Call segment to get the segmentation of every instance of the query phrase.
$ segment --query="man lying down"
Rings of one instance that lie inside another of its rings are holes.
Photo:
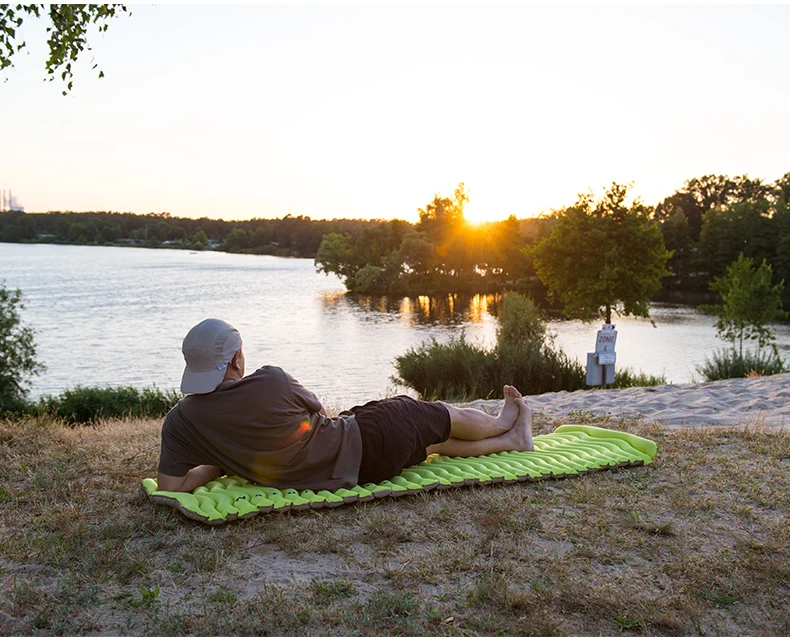
[[[222,475],[237,475],[260,485],[281,488],[332,490],[393,478],[406,467],[423,462],[429,454],[436,453],[452,456],[475,456],[505,451],[532,451],[531,412],[520,392],[512,386],[504,386],[505,404],[497,417],[472,409],[398,396],[355,406],[335,417],[328,417],[317,396],[279,367],[266,365],[245,377],[245,361],[240,333],[227,322],[210,317],[193,327],[183,340],[182,350],[186,363],[180,388],[186,395],[168,414],[163,423],[158,479],[159,490],[188,492]]]

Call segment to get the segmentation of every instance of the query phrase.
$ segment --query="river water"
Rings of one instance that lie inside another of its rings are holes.
[[[0,280],[8,288],[21,288],[24,299],[23,321],[34,329],[39,359],[48,369],[32,382],[31,397],[50,394],[79,385],[126,385],[177,388],[182,370],[181,341],[191,326],[207,317],[219,317],[232,323],[242,333],[248,370],[266,364],[281,365],[329,405],[339,408],[403,390],[392,383],[395,357],[433,337],[443,342],[465,329],[469,341],[492,345],[495,339],[498,298],[493,295],[398,298],[347,294],[339,278],[316,273],[311,260],[205,252],[134,248],[12,244],[0,243]],[[662,375],[675,384],[695,380],[695,368],[713,351],[726,345],[715,337],[714,319],[687,307],[657,304],[650,310],[657,327],[644,320],[622,319],[616,322],[618,365]],[[585,363],[587,352],[593,350],[599,323],[586,324],[576,321],[551,321],[549,325],[559,346]],[[782,355],[790,353],[790,326],[775,326]]]

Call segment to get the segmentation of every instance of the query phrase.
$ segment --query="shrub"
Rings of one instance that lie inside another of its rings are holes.
[[[77,386],[73,389],[63,391],[59,396],[45,396],[39,402],[37,410],[63,419],[70,424],[90,423],[102,418],[135,417],[150,417],[154,418],[164,416],[182,396],[176,391],[164,391],[155,387],[139,389],[130,386],[111,388]]]
[[[497,340],[499,347],[530,343],[541,343],[545,340],[546,329],[538,308],[532,299],[526,296],[515,293],[506,293],[503,298],[499,318],[499,326],[497,330]]]
[[[765,350],[760,353],[754,353],[748,350],[741,354],[734,350],[721,350],[713,354],[712,358],[706,357],[704,364],[697,366],[697,371],[708,381],[722,380],[733,378],[742,378],[756,374],[761,376],[777,374],[785,371],[784,363],[779,356],[770,350]]]
[[[32,330],[23,324],[19,312],[24,307],[20,290],[9,290],[0,283],[0,414],[23,412],[26,406],[25,398],[28,392],[29,381],[24,377],[38,374],[45,368],[36,359],[36,353]]]
[[[395,382],[404,384],[414,389],[423,397],[429,400],[442,399],[462,400],[469,398],[488,397],[494,390],[489,386],[487,369],[491,364],[489,353],[466,341],[463,331],[458,339],[453,337],[447,344],[440,344],[434,339],[408,351],[397,358],[395,363],[399,378],[394,378]]]
[[[642,372],[636,373],[630,368],[625,368],[620,370],[615,370],[615,379],[613,387],[618,388],[643,387],[663,385],[667,383],[666,379],[663,375],[659,376],[648,375]]]
[[[498,344],[493,352],[494,362],[489,382],[496,390],[496,398],[503,398],[502,386],[506,384],[514,385],[523,393],[528,395],[566,390],[571,391],[584,388],[586,380],[585,370],[578,360],[572,360],[562,351],[545,342],[528,342],[516,345]]]

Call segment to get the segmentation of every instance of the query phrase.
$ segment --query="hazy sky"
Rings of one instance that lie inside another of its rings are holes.
[[[790,45],[790,6],[472,6],[225,6],[135,5],[132,16],[113,20],[105,35],[91,34],[93,56],[107,77],[97,80],[88,54],[80,65],[71,94],[63,98],[61,82],[44,82],[44,22],[24,28],[30,54],[19,56],[0,88],[0,188],[10,188],[26,210],[169,212],[176,216],[241,218],[282,216],[416,218],[416,212],[438,192],[449,196],[459,181],[467,183],[470,218],[528,217],[573,203],[577,193],[617,182],[634,182],[634,193],[653,205],[690,178],[710,173],[753,176],[772,181],[790,170]]]

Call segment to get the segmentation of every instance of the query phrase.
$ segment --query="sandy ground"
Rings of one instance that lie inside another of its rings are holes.
[[[671,384],[653,387],[643,387],[614,390],[595,390],[548,393],[528,397],[528,402],[534,413],[553,418],[565,416],[575,411],[613,417],[643,417],[649,421],[661,422],[670,427],[693,426],[722,426],[757,425],[780,428],[790,426],[790,373],[755,379],[735,379],[695,384]],[[496,412],[502,401],[477,400],[463,405],[484,409],[488,412]]]

